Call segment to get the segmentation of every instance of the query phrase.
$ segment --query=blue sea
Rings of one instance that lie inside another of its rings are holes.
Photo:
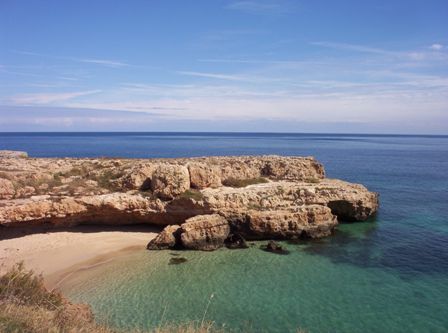
[[[278,255],[261,251],[258,247],[262,242],[246,250],[220,250],[213,252],[140,251],[120,257],[95,269],[82,272],[62,290],[73,300],[86,302],[92,305],[98,319],[120,328],[153,328],[165,323],[178,323],[207,320],[234,332],[295,332],[299,328],[307,332],[448,332],[448,136],[353,135],[316,134],[203,133],[4,133],[0,137],[0,149],[24,150],[34,157],[124,157],[137,158],[219,155],[255,155],[266,154],[314,156],[325,165],[327,176],[364,184],[371,190],[379,193],[381,206],[377,217],[365,222],[340,225],[333,236],[324,239],[293,244],[283,243],[290,251],[290,255]],[[169,259],[177,255],[187,258],[188,262],[178,265],[168,265]]]

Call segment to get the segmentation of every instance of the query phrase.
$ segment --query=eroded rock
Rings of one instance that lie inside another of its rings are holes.
[[[205,163],[196,162],[188,163],[188,168],[190,176],[191,187],[197,189],[203,189],[208,187],[215,188],[222,186],[221,180],[220,169],[215,166],[210,166]]]
[[[147,246],[147,250],[153,250],[172,249],[176,248],[180,243],[180,235],[181,229],[180,225],[169,225],[160,232],[157,237],[150,241]]]
[[[225,218],[217,214],[211,215],[201,215],[190,218],[185,223],[181,225],[181,232],[180,236],[182,245],[187,249],[202,250],[208,251],[209,250],[214,250],[223,246],[225,241],[229,235],[230,231],[230,226]]]
[[[14,185],[10,180],[6,179],[0,178],[0,200],[9,199],[13,198],[15,194],[15,190]]]
[[[215,157],[168,159],[61,159],[0,157],[0,226],[26,226],[39,225],[70,226],[80,224],[133,224],[142,223],[162,225],[169,225],[149,248],[173,248],[178,247],[209,250],[224,246],[246,247],[245,239],[299,239],[303,237],[328,237],[338,222],[366,220],[378,210],[378,194],[369,191],[362,185],[326,178],[322,165],[313,158],[269,156],[242,156],[238,157]],[[221,186],[229,179],[241,180],[243,187]],[[258,178],[263,178],[264,182],[252,182]]]
[[[190,178],[188,170],[185,166],[177,165],[165,164],[167,165],[159,165],[155,170],[152,175],[151,183],[150,187],[154,194],[161,199],[170,200],[178,196],[186,191],[190,188]]]

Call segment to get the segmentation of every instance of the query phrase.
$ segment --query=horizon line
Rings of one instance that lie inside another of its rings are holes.
[[[0,131],[0,135],[7,134],[201,134],[205,135],[216,134],[249,134],[282,135],[334,135],[373,136],[398,136],[421,137],[448,137],[448,134],[435,134],[417,133],[413,134],[405,133],[360,133],[352,132],[354,133],[346,132],[282,132],[236,131]]]

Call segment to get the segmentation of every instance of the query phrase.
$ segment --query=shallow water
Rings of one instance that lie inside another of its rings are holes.
[[[119,327],[154,327],[163,322],[181,322],[206,319],[236,331],[293,332],[298,326],[309,332],[448,332],[448,219],[446,213],[448,205],[448,137],[412,136],[393,136],[258,134],[96,134],[0,134],[0,149],[19,149],[28,151],[32,156],[92,156],[157,157],[258,154],[313,155],[325,165],[328,176],[361,183],[380,193],[381,209],[376,219],[362,223],[340,225],[335,235],[323,240],[305,242],[299,245],[285,244],[292,253],[284,256],[264,252],[258,248],[260,243],[247,250],[220,250],[212,253],[194,252],[180,252],[189,261],[179,265],[168,265],[174,251],[150,252],[144,251],[118,258],[110,263],[81,273],[63,288],[72,300],[89,302],[99,318]]]

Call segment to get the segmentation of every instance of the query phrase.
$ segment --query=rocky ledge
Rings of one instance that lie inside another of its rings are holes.
[[[213,250],[225,245],[229,247],[245,247],[245,239],[298,239],[304,237],[316,238],[330,235],[338,222],[366,220],[378,210],[378,194],[369,191],[362,185],[326,178],[323,166],[312,157],[255,156],[187,158],[169,159],[121,159],[27,158],[25,153],[0,152],[0,226],[5,227],[45,225],[54,226],[71,226],[81,224],[106,224],[111,225],[143,223],[166,226],[159,236],[148,244],[148,249],[184,248],[189,249]]]

